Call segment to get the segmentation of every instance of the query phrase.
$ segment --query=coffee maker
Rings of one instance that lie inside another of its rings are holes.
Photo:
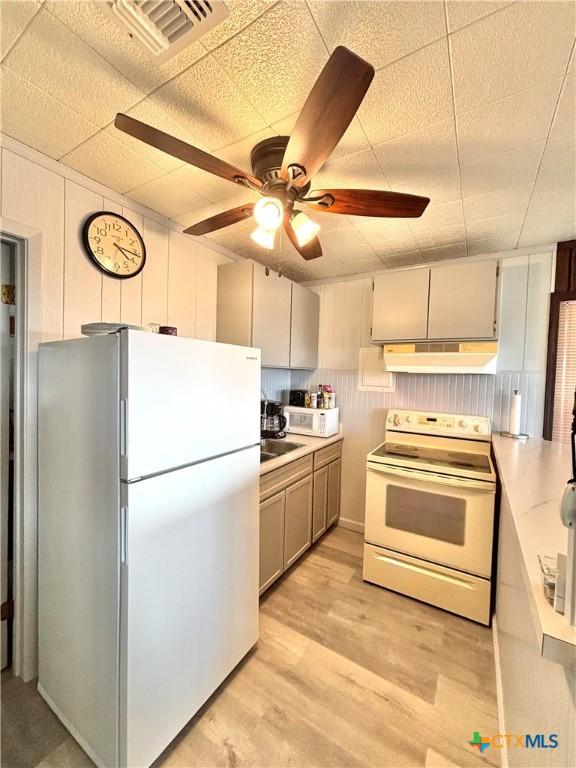
[[[268,438],[278,439],[287,437],[284,431],[286,425],[286,419],[283,414],[284,404],[278,401],[261,400],[261,438]]]

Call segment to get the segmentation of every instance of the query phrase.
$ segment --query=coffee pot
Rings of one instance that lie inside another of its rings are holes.
[[[286,435],[284,431],[287,422],[283,414],[284,407],[283,402],[266,400],[261,400],[261,437],[274,439],[285,438]]]

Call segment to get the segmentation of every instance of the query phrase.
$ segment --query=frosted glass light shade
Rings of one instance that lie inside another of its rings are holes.
[[[266,229],[262,227],[258,227],[255,231],[250,234],[251,238],[258,244],[267,249],[272,250],[274,247],[275,234],[275,230]]]
[[[303,213],[301,211],[292,219],[290,223],[295,233],[299,245],[303,247],[313,239],[317,235],[320,230],[320,226]]]

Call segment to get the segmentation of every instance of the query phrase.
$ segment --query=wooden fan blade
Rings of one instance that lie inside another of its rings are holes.
[[[298,253],[306,260],[311,260],[322,256],[322,249],[319,241],[317,237],[315,237],[308,243],[304,246],[300,246],[295,233],[290,222],[290,216],[288,213],[284,219],[284,228],[291,243]]]
[[[253,185],[259,188],[263,185],[257,178],[243,170],[237,168],[216,157],[149,125],[121,113],[117,113],[115,120],[115,127],[137,139],[151,146],[203,170],[235,183],[238,178],[247,179]]]
[[[415,218],[421,216],[431,200],[426,197],[387,191],[351,189],[323,189],[310,192],[308,198],[304,198],[298,202],[312,204],[317,210],[322,212],[374,217],[386,217]],[[328,199],[333,198],[334,202],[328,206],[313,201],[313,198],[320,198],[324,196]]]
[[[182,232],[185,234],[196,235],[196,236],[205,234],[244,220],[252,215],[254,206],[253,204],[245,204],[208,218],[189,227]]]
[[[303,187],[307,182],[323,165],[345,132],[359,107],[374,76],[374,68],[347,48],[339,46],[334,51],[316,81],[300,113],[286,149],[280,174],[286,181],[290,181],[289,165],[303,166],[303,174],[294,178],[295,187]]]

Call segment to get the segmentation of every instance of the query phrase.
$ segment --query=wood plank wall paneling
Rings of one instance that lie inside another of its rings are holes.
[[[170,253],[168,280],[168,324],[177,327],[180,335],[195,336],[196,330],[196,260],[191,258],[193,245],[187,237],[175,232],[169,232],[169,255]]]
[[[145,219],[142,233],[146,246],[147,255],[145,268],[142,273],[142,325],[146,326],[152,323],[167,325],[168,309],[168,269],[169,255],[168,240],[164,228],[156,222],[150,219]]]
[[[9,220],[25,224],[42,232],[42,255],[41,275],[43,300],[42,311],[42,333],[44,341],[62,338],[63,328],[64,248],[64,178],[42,167],[3,148],[2,153],[2,216]]]
[[[205,246],[197,244],[197,284],[200,288],[196,293],[195,334],[197,338],[212,339],[216,338],[216,303],[213,298],[217,291],[217,264],[213,261],[203,257]]]
[[[81,324],[100,321],[102,302],[102,276],[85,253],[82,242],[82,223],[89,214],[102,208],[103,197],[66,179],[65,184],[64,253],[64,311],[63,332],[64,338],[77,338]]]
[[[3,218],[42,231],[42,323],[41,340],[78,337],[82,323],[103,321],[142,324],[156,323],[176,325],[179,335],[215,339],[216,329],[217,265],[227,259],[202,242],[184,235],[132,209],[129,199],[114,200],[102,194],[102,187],[87,179],[85,185],[67,177],[67,169],[63,168],[61,175],[28,158],[2,146],[0,168],[0,210]],[[139,276],[123,281],[106,276],[96,269],[84,252],[81,241],[82,224],[87,215],[97,210],[106,210],[121,214],[134,223],[143,236],[147,247],[147,264]]]

